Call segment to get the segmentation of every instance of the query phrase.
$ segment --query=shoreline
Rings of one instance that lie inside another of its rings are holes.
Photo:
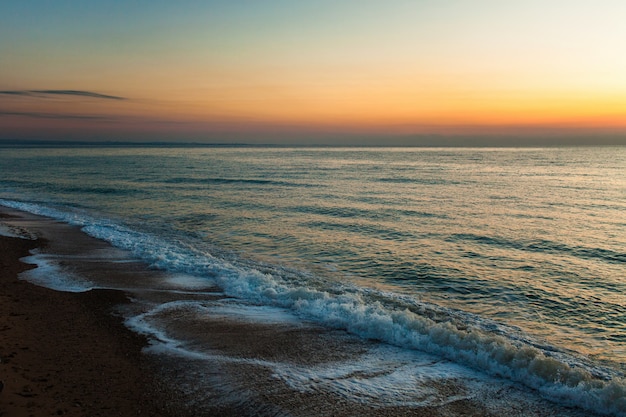
[[[124,292],[115,290],[93,290],[82,293],[61,292],[38,286],[17,278],[18,274],[34,267],[19,261],[32,250],[46,245],[44,240],[30,240],[14,237],[0,236],[0,379],[4,384],[0,397],[0,415],[14,416],[47,415],[80,416],[134,416],[138,415],[165,416],[177,415],[166,397],[167,393],[152,370],[148,357],[140,352],[146,344],[146,339],[126,328],[121,317],[112,314],[114,307],[130,302]]]
[[[150,339],[126,327],[124,319],[148,311],[164,303],[197,300],[189,293],[174,291],[165,284],[170,277],[165,271],[157,270],[102,241],[89,236],[75,226],[0,206],[0,222],[21,235],[34,237],[38,240],[0,236],[0,379],[6,384],[0,395],[0,416],[134,416],[138,415],[167,416],[372,416],[490,417],[500,415],[545,417],[565,409],[540,399],[528,402],[523,392],[507,383],[482,387],[482,383],[465,383],[454,378],[442,379],[429,377],[430,365],[436,365],[440,360],[425,365],[419,372],[426,379],[412,388],[414,400],[396,402],[388,400],[396,386],[385,386],[375,401],[366,400],[368,393],[357,394],[327,385],[336,379],[339,384],[367,384],[394,372],[394,364],[381,369],[352,367],[363,363],[381,344],[307,322],[295,324],[247,321],[221,314],[194,315],[194,309],[171,311],[178,317],[165,328],[167,334],[180,342],[175,348],[192,353],[190,357],[170,352],[156,341],[157,351],[143,349],[152,346]],[[17,277],[18,273],[35,267],[19,261],[37,248],[38,255],[24,260],[42,261],[42,274],[70,274],[109,289],[93,289],[83,292],[62,292],[42,287]],[[276,374],[276,369],[299,372],[308,382],[298,388]],[[355,370],[319,381],[314,372],[343,366]],[[205,306],[228,304],[228,297],[210,291],[201,298]],[[63,267],[56,272],[46,264],[46,258]],[[572,409],[560,415],[576,416],[589,415]],[[152,313],[155,319],[167,317]]]
[[[358,359],[363,350],[371,347],[371,342],[320,327],[308,325],[294,327],[241,322],[222,317],[205,318],[206,343],[216,353],[217,359],[206,362],[180,356],[145,352],[149,339],[125,327],[123,313],[140,307],[129,299],[141,295],[152,296],[135,289],[126,289],[121,283],[133,278],[155,282],[163,273],[129,257],[123,262],[103,261],[114,248],[107,243],[86,235],[77,227],[0,206],[0,222],[26,236],[38,237],[34,240],[0,235],[0,380],[4,381],[4,389],[0,394],[0,416],[127,416],[146,415],[160,417],[291,415],[374,416],[411,415],[416,417],[470,415],[475,417],[492,416],[481,405],[464,400],[442,407],[374,406],[356,403],[336,393],[299,391],[276,379],[268,369],[253,362],[266,360],[306,365]],[[74,275],[103,277],[114,289],[93,289],[83,292],[66,292],[49,289],[18,278],[18,273],[37,268],[20,260],[33,252],[57,256]],[[241,362],[220,361],[219,357],[245,359]],[[473,411],[469,414],[462,412],[467,406]],[[179,330],[183,333],[189,330],[183,325]],[[103,250],[107,255],[98,257]]]

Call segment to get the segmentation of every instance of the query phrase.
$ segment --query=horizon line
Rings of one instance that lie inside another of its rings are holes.
[[[470,143],[462,144],[445,141],[438,143],[388,144],[356,143],[340,143],[336,144],[320,143],[259,143],[237,142],[161,141],[103,140],[91,141],[83,140],[7,139],[0,139],[0,147],[5,148],[29,147],[34,148],[59,147],[95,147],[163,147],[167,148],[218,147],[263,147],[286,148],[546,148],[569,147],[619,147],[626,146],[626,138],[620,143],[589,143],[574,140],[560,143],[553,140],[546,139],[546,143],[539,143],[535,140],[518,143],[496,143],[492,141],[488,143]]]

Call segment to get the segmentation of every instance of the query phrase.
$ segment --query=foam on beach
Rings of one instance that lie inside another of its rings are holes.
[[[168,274],[164,281],[164,284],[173,289],[182,290],[192,290],[199,291],[213,289],[215,284],[208,279],[199,277],[188,274],[180,273],[173,274]]]
[[[34,252],[31,256],[25,257],[20,260],[26,263],[36,265],[36,268],[28,270],[20,274],[20,278],[24,279],[37,285],[59,291],[70,292],[85,292],[94,288],[93,284],[84,280],[83,278],[72,274],[58,265],[55,261],[54,256]]]
[[[27,230],[15,227],[10,226],[0,222],[0,236],[1,236],[26,239],[30,240],[34,240],[36,237],[31,234]]]
[[[13,229],[4,224],[0,223],[0,236],[11,237],[22,237],[16,233]]]
[[[136,331],[150,337],[152,341],[148,352],[174,355],[189,360],[260,367],[270,370],[274,378],[280,380],[293,390],[304,393],[321,393],[337,395],[358,403],[391,406],[420,406],[441,405],[445,402],[452,402],[468,396],[447,397],[436,388],[436,384],[448,380],[479,380],[485,383],[490,379],[475,371],[429,354],[381,344],[363,344],[357,353],[353,352],[348,359],[323,361],[317,364],[299,363],[289,360],[267,360],[251,357],[243,357],[207,349],[171,335],[167,329],[170,318],[175,317],[179,320],[184,316],[186,322],[209,320],[213,322],[224,321],[230,323],[238,322],[274,326],[283,331],[301,328],[304,324],[290,311],[274,307],[237,304],[226,299],[214,302],[179,301],[159,305],[147,312],[129,319],[126,324]],[[308,355],[306,348],[301,355]],[[491,381],[494,386],[500,382]]]
[[[252,306],[238,306],[226,300],[213,303],[181,302],[158,306],[146,313],[129,320],[128,326],[152,338],[148,352],[175,357],[189,362],[198,376],[196,395],[202,397],[202,384],[219,384],[221,394],[218,402],[243,388],[225,381],[219,370],[223,367],[243,369],[244,375],[250,375],[250,369],[262,369],[260,376],[270,372],[270,379],[281,383],[272,385],[272,393],[280,392],[282,386],[311,398],[339,398],[347,403],[372,409],[395,407],[416,408],[425,407],[442,408],[460,402],[472,403],[477,400],[496,415],[518,409],[524,412],[510,415],[539,416],[552,415],[559,410],[558,406],[532,395],[515,385],[428,353],[404,349],[386,344],[362,342],[355,346],[349,335],[334,334],[334,338],[345,339],[340,345],[344,348],[343,357],[332,357],[313,363],[278,357],[270,359],[230,352],[228,348],[215,350],[171,334],[168,330],[168,317],[185,318],[186,323],[192,320],[216,322],[223,321],[232,324],[243,320],[274,327],[278,334],[303,326],[289,312],[281,309]],[[299,356],[307,357],[313,348],[304,345],[300,347]],[[585,414],[570,410],[567,415],[580,417]],[[227,331],[231,335],[240,332],[236,327]],[[216,382],[210,378],[217,373],[222,376]],[[262,380],[255,380],[254,385],[262,384]],[[237,402],[241,401],[240,394],[236,394]]]

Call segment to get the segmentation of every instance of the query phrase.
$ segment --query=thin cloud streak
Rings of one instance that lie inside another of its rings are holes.
[[[79,90],[4,90],[0,91],[0,95],[18,96],[35,97],[39,97],[43,95],[52,95],[75,96],[111,100],[128,100],[127,98],[118,96],[107,95],[94,92]]]
[[[114,118],[107,116],[80,115],[72,114],[61,114],[38,112],[22,112],[0,111],[0,117],[5,116],[16,116],[32,118],[43,119],[71,120],[114,120]]]

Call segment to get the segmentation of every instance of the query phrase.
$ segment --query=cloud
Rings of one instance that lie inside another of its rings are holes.
[[[127,100],[127,98],[123,97],[102,94],[94,92],[78,90],[0,90],[0,95],[17,96],[37,97],[51,95],[76,96],[110,100]]]
[[[88,115],[66,114],[60,114],[40,112],[24,112],[4,111],[0,111],[0,117],[5,116],[18,116],[25,117],[42,119],[79,120],[112,120],[112,118],[107,116]]]

